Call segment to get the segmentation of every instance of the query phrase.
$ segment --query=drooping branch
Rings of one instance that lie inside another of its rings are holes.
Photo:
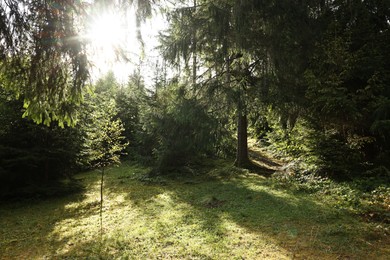
[[[24,116],[28,116],[38,123],[50,124],[51,120],[59,120],[62,125],[65,121],[69,124],[73,123],[73,113],[74,105],[81,101],[82,90],[89,75],[85,47],[85,43],[80,36],[82,26],[78,18],[82,16],[85,7],[80,1],[21,1],[9,0],[0,2],[0,24],[6,25],[0,28],[0,55],[2,59],[0,66],[0,75],[2,79],[2,86],[15,92],[17,96],[23,97],[25,102],[25,111]]]

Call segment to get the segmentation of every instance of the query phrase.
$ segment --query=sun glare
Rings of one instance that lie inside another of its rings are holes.
[[[120,56],[118,51],[122,51],[122,53],[128,53],[131,51],[135,51],[139,48],[136,40],[135,25],[130,16],[126,15],[119,15],[111,11],[106,11],[108,12],[94,15],[90,21],[86,36],[89,43],[89,51],[93,67],[92,72],[93,79],[95,79],[106,73],[107,71],[112,70],[118,76],[125,78],[131,71],[127,65],[125,67],[126,61],[118,59]]]
[[[98,47],[102,48],[106,48],[110,49],[122,44],[124,44],[126,33],[126,29],[124,25],[119,16],[112,13],[107,13],[99,16],[94,19],[92,23],[88,33],[88,37],[92,44]]]
[[[161,15],[157,15],[152,19],[142,24],[140,28],[137,28],[135,20],[135,13],[133,9],[125,13],[118,13],[111,10],[106,10],[105,12],[96,14],[91,16],[86,33],[86,37],[88,42],[88,51],[90,58],[92,67],[91,74],[94,81],[109,71],[113,71],[119,81],[125,82],[137,66],[142,63],[147,68],[143,70],[143,76],[152,78],[151,69],[146,69],[153,65],[146,64],[145,53],[149,55],[149,59],[155,60],[157,56],[155,48],[158,44],[157,37],[158,31],[165,28],[165,22]],[[140,41],[137,38],[137,30],[141,31],[144,44],[144,49],[142,49]]]

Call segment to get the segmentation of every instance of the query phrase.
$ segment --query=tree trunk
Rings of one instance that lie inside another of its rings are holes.
[[[196,39],[197,35],[196,36],[197,29],[195,25],[192,29],[193,29],[192,36],[193,43],[192,50],[193,57],[192,58],[192,82],[194,86],[196,85],[197,71],[197,37]],[[194,7],[194,13],[195,13],[197,5],[197,4],[196,0],[193,1]]]
[[[104,177],[104,166],[102,169],[101,179],[100,192],[100,235],[102,240],[103,230],[103,222],[102,218],[103,208],[103,193]]]
[[[244,113],[241,104],[241,102],[239,102],[238,110],[237,141],[237,150],[236,157],[235,166],[240,167],[245,167],[249,166],[250,163],[248,155],[247,131],[247,116],[245,112]]]

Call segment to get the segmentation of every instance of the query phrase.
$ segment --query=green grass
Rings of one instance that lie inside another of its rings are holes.
[[[271,180],[249,171],[239,170],[221,163],[207,174],[194,177],[158,178],[141,178],[149,170],[139,166],[126,164],[108,171],[106,177],[104,210],[103,214],[104,234],[100,240],[99,203],[99,173],[95,171],[81,174],[76,176],[85,186],[84,191],[57,198],[0,205],[0,259],[86,259],[267,259],[390,259],[389,238],[381,225],[371,223],[367,223],[349,211],[341,209],[324,195],[320,197],[314,195],[293,192],[287,189],[276,189]]]

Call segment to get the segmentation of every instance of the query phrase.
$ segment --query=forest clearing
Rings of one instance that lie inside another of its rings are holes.
[[[218,161],[210,164],[201,175],[195,172],[167,177],[146,178],[147,168],[125,162],[120,167],[107,170],[103,211],[103,237],[100,236],[99,207],[100,173],[95,171],[78,174],[74,177],[83,188],[70,194],[6,204],[0,205],[1,244],[0,259],[7,259],[278,259],[389,259],[389,224],[370,222],[352,210],[347,203],[330,192],[308,192],[271,178],[264,177],[261,172],[240,169],[232,166],[232,162]]]

